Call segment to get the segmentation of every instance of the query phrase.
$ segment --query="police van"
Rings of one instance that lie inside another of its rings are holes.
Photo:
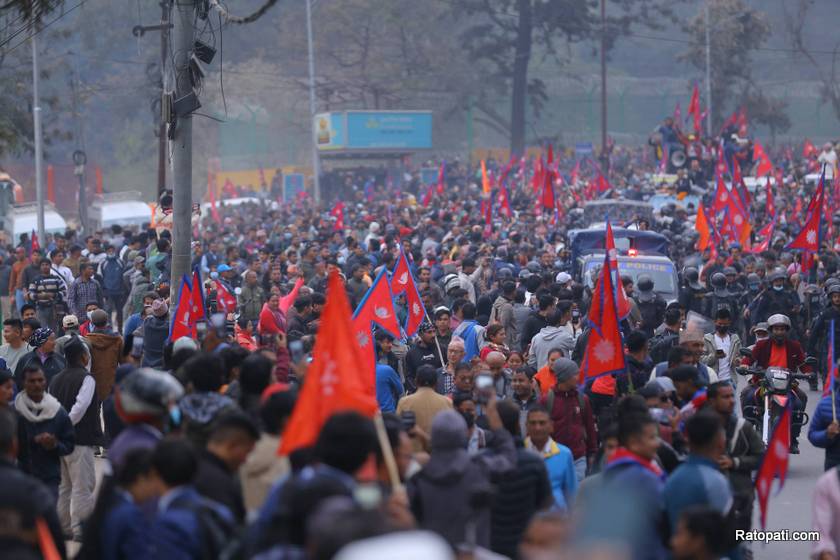
[[[639,276],[644,275],[651,277],[654,283],[654,290],[668,302],[677,301],[679,293],[679,281],[676,266],[668,256],[669,241],[666,237],[656,232],[635,230],[620,228],[612,228],[617,252],[618,271],[621,276],[629,276],[636,283]],[[593,289],[599,268],[604,264],[606,231],[603,227],[598,229],[572,230],[568,233],[573,265],[573,276],[577,281]]]

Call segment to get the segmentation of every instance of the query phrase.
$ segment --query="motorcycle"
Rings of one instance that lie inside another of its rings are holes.
[[[793,387],[796,380],[803,380],[810,381],[813,377],[814,373],[792,372],[786,368],[774,367],[762,368],[756,365],[746,367],[737,367],[736,372],[741,375],[748,376],[758,376],[759,380],[755,397],[756,403],[764,404],[748,405],[742,403],[743,416],[752,423],[759,432],[765,445],[767,445],[773,425],[775,426],[792,396]],[[792,426],[803,426],[808,423],[809,417],[805,411],[793,413],[791,420]],[[815,357],[806,357],[804,365],[812,367],[818,363]],[[750,349],[743,348],[741,354],[746,357],[751,357]]]

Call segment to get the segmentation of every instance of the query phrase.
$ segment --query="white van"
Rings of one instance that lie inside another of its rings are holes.
[[[135,191],[127,191],[123,192],[107,193],[95,197],[88,211],[88,224],[91,231],[107,229],[114,225],[118,225],[124,228],[133,226],[140,227],[151,222],[151,207],[148,203],[143,201],[141,194]]]
[[[3,228],[11,237],[11,241],[16,243],[20,235],[24,233],[31,235],[33,231],[37,232],[38,228],[37,217],[37,203],[32,202],[12,206],[7,214],[3,219]],[[64,233],[67,228],[67,224],[64,218],[57,211],[53,205],[47,202],[44,209],[44,225],[46,233]]]

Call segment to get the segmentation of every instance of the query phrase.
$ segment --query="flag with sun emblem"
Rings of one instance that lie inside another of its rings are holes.
[[[187,275],[183,275],[181,280],[177,306],[172,316],[172,321],[170,325],[170,340],[174,341],[182,337],[197,339],[194,319],[193,321],[191,311],[193,298]]]
[[[823,170],[818,187],[809,205],[804,226],[797,236],[787,247],[787,249],[796,249],[814,253],[818,252],[820,247],[821,235],[822,218],[824,202],[824,185],[825,175]]]
[[[391,278],[390,283],[391,291],[394,297],[405,292],[408,311],[404,326],[405,336],[414,336],[418,331],[420,325],[426,316],[426,312],[416,286],[416,283],[409,267],[407,258],[401,246],[400,249],[400,255]]]
[[[620,373],[626,371],[626,366],[621,335],[619,328],[619,320],[615,294],[613,284],[609,252],[607,252],[593,296],[589,316],[589,323],[590,329],[587,343],[580,370],[580,384],[583,385],[588,380],[604,375]]]
[[[779,490],[783,487],[787,473],[791,432],[791,399],[788,399],[787,404],[771,435],[766,452],[758,471],[755,481],[755,486],[760,508],[760,519],[762,530],[766,527],[766,522],[770,493],[773,481],[777,476],[780,480]]]
[[[386,277],[386,269],[383,267],[353,314],[353,321],[365,320],[369,323],[375,323],[396,337],[400,337],[400,329],[393,303],[391,290]]]

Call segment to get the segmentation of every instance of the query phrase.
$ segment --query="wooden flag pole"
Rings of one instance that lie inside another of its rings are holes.
[[[388,438],[387,433],[380,410],[374,415],[374,422],[381,451],[388,472],[391,485],[394,490],[401,490],[403,486],[399,476],[396,462],[390,442]]]

